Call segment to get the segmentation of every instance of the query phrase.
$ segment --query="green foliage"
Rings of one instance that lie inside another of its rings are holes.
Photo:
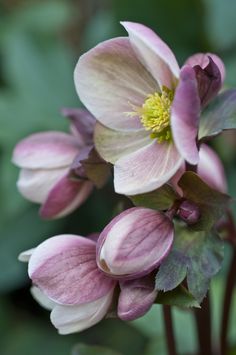
[[[166,184],[161,187],[153,191],[147,193],[131,196],[129,196],[129,197],[135,206],[139,206],[153,209],[162,210],[166,210],[170,208],[174,202],[175,200],[179,198],[179,196],[170,185]]]
[[[77,344],[73,349],[71,355],[121,355],[121,354],[117,352],[103,347],[97,346],[91,346],[83,344]]]
[[[200,217],[199,221],[191,226],[192,229],[197,230],[210,230],[213,226],[216,221],[224,214],[227,206],[229,204],[230,198],[229,196],[218,191],[213,189],[209,186],[196,174],[187,170],[182,176],[178,183],[182,190],[185,198],[193,202],[197,205],[200,210]]]
[[[182,286],[177,286],[174,290],[166,292],[159,291],[156,301],[158,303],[166,305],[184,307],[188,308],[191,307],[200,307],[199,303],[198,303],[188,290]]]
[[[224,130],[229,129],[236,129],[236,89],[231,89],[225,91],[216,97],[210,104],[203,114],[201,118],[200,124],[199,139],[206,137],[214,136],[220,133]]]
[[[196,232],[179,225],[176,229],[176,233],[173,248],[171,252],[161,265],[156,277],[156,289],[166,291],[172,290],[186,277],[189,292],[194,296],[199,303],[202,301],[209,287],[210,279],[220,270],[223,259],[223,242],[214,232]],[[180,272],[181,277],[176,273],[172,271],[176,268]]]

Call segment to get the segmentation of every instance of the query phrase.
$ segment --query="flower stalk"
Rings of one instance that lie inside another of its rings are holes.
[[[173,321],[172,317],[171,310],[170,306],[164,305],[163,306],[163,315],[165,330],[166,336],[166,340],[168,352],[168,355],[177,355],[175,338],[174,333],[173,325]]]

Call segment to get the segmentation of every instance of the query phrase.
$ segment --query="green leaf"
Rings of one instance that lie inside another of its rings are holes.
[[[223,242],[215,233],[197,232],[193,231],[183,226],[176,224],[176,234],[173,248],[171,252],[161,265],[156,277],[156,289],[166,291],[173,290],[177,285],[180,282],[187,276],[187,281],[188,289],[198,302],[201,302],[209,287],[210,279],[220,270],[223,259]],[[170,275],[175,268],[180,271],[181,277],[178,275],[178,271],[171,278]]]
[[[206,137],[214,136],[218,134],[224,130],[231,129],[236,129],[236,89],[231,89],[225,91],[216,97],[210,104],[207,108],[203,113],[200,122],[199,139]]]
[[[153,209],[162,210],[166,210],[171,207],[175,200],[181,197],[174,191],[174,190],[170,185],[166,184],[161,187],[153,191],[147,193],[131,196],[129,196],[129,197],[135,206],[140,206]]]
[[[113,350],[103,347],[97,346],[93,346],[82,344],[77,344],[73,349],[71,355],[121,355],[121,354]]]
[[[214,224],[224,213],[226,208],[230,201],[230,197],[229,196],[218,191],[213,189],[209,186],[196,174],[190,171],[186,171],[182,176],[178,183],[182,190],[185,198],[195,203],[199,207],[201,215],[199,221],[190,227],[195,230],[210,230]]]
[[[171,291],[165,292],[160,291],[158,294],[156,301],[158,303],[166,305],[184,307],[188,308],[191,307],[196,307],[200,308],[200,305],[188,290],[182,286],[178,286],[178,287]]]

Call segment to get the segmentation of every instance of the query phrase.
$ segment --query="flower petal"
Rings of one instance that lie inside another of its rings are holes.
[[[45,132],[33,134],[24,139],[17,144],[14,150],[13,155],[13,162],[18,166],[22,168],[37,169],[59,168],[64,167],[70,165],[74,158],[78,152],[79,147],[78,140],[71,135],[62,132],[51,131]]]
[[[57,304],[45,295],[38,287],[34,286],[30,288],[32,289],[30,290],[33,297],[39,304],[41,306],[47,310],[52,310]]]
[[[135,110],[135,108],[141,106],[149,94],[157,90],[157,85],[151,76],[138,60],[129,42],[129,38],[116,38],[104,42],[98,45],[82,56],[80,58],[75,69],[74,77],[76,89],[81,100],[90,112],[104,125],[114,129],[140,129],[142,126],[139,117],[129,117],[127,113]]]
[[[20,193],[27,199],[33,202],[38,203],[43,203],[45,202],[50,191],[61,178],[67,173],[67,168],[63,168],[59,169],[39,170],[21,169],[17,183],[17,187]]]
[[[142,24],[129,22],[121,22],[127,31],[132,45],[139,59],[142,63],[157,81],[160,87],[165,86],[171,89],[175,87],[179,73],[179,67],[175,57],[173,53],[166,43],[161,40],[152,30]]]
[[[135,152],[121,158],[115,163],[114,170],[114,181],[115,191],[120,194],[131,195],[148,192],[159,187],[168,181],[176,172],[179,168],[183,160],[176,149],[174,145],[164,142],[159,144],[155,139],[151,144]]]
[[[127,210],[115,217],[105,228],[100,235],[97,245],[97,263],[100,269],[108,275],[122,279],[126,278],[129,279],[136,278],[147,274],[159,265],[169,252],[174,238],[174,230],[172,221],[164,214],[150,209],[136,207]]]
[[[32,248],[32,249],[27,250],[19,254],[18,259],[19,261],[24,262],[29,262],[30,258],[32,254],[35,249],[36,248]]]
[[[97,123],[95,127],[94,137],[95,145],[96,149],[103,159],[111,163],[115,163],[118,159],[139,149],[145,146],[150,143],[150,138],[149,134],[144,129],[136,132],[130,131],[125,131],[113,130],[106,127],[99,123]]]
[[[91,192],[93,188],[93,184],[89,181],[73,180],[69,178],[65,174],[49,192],[47,198],[42,206],[40,210],[40,216],[45,219],[58,218],[62,217],[70,213],[77,208],[87,199]]]
[[[181,70],[179,83],[177,87],[172,106],[171,115],[171,122],[173,138],[177,148],[182,157],[191,164],[196,165],[200,159],[196,142],[200,115],[200,100],[198,92],[198,86],[195,75],[194,69],[189,66],[184,66]]]
[[[121,290],[118,301],[118,317],[125,321],[130,321],[138,318],[142,316],[150,309],[154,302],[157,296],[157,292],[155,289],[154,275],[149,275],[133,280],[120,281],[120,286]]]
[[[223,84],[225,77],[225,67],[223,61],[215,54],[211,53],[207,52],[209,53],[197,53],[189,57],[185,63],[185,64],[189,65],[193,67],[197,65],[198,65],[204,69],[208,64],[209,62],[209,57],[211,57],[214,62],[217,66],[220,71],[221,75],[221,80]]]
[[[113,296],[113,288],[111,291],[99,299],[93,302],[79,305],[69,306],[63,306],[57,305],[53,310],[51,314],[51,320],[54,326],[58,329],[59,333],[63,335],[81,331],[86,329],[94,325],[103,319],[107,313],[111,304]]]
[[[35,285],[40,288],[44,294],[55,302],[69,305],[85,303],[94,301],[106,295],[114,287],[114,281],[106,277],[98,270],[96,262],[96,244],[91,240],[75,235],[61,235],[49,239],[39,245],[35,250],[30,259],[28,272],[30,277]]]

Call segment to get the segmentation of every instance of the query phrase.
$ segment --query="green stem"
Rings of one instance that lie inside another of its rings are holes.
[[[171,310],[170,306],[163,305],[163,313],[165,329],[166,337],[167,348],[168,350],[168,355],[177,355],[176,348],[174,333],[172,318]]]

